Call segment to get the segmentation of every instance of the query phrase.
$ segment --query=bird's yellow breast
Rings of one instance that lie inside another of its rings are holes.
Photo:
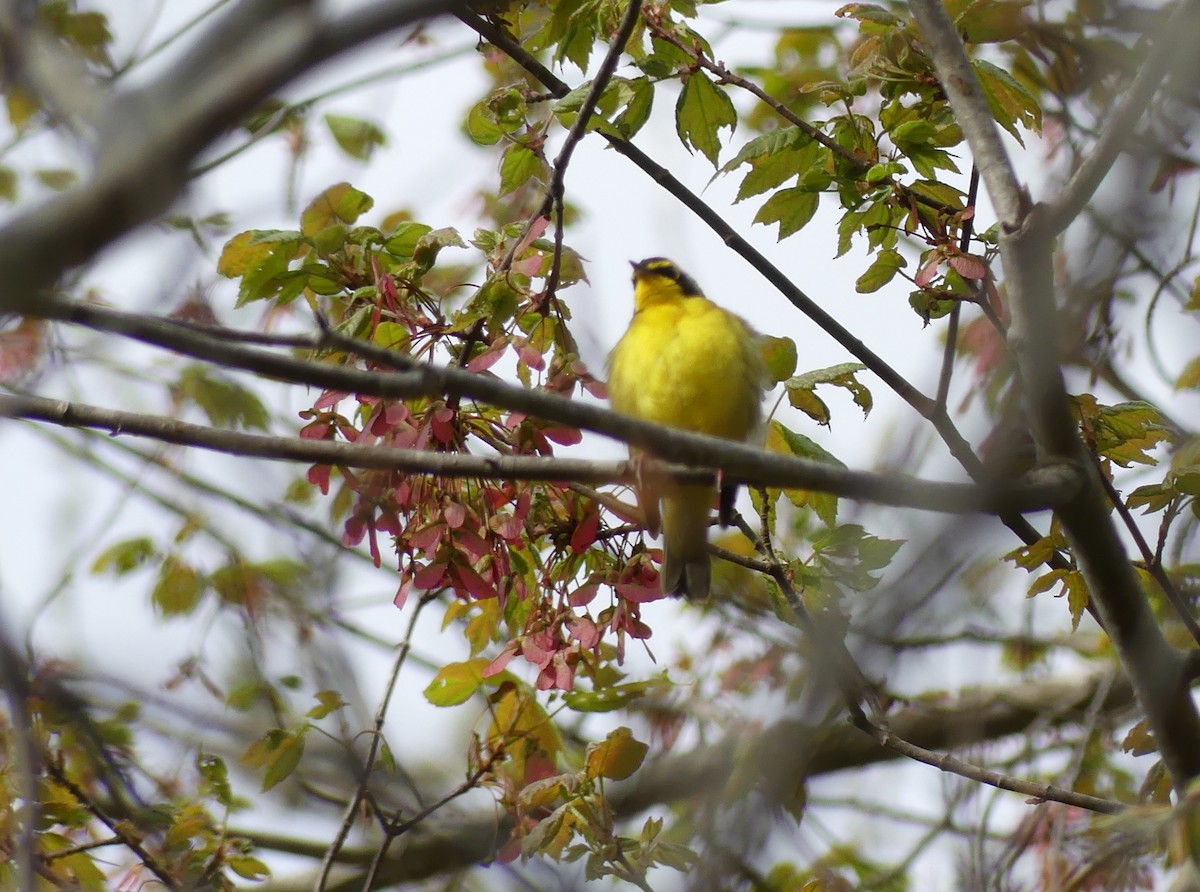
[[[639,308],[610,359],[609,396],[615,410],[662,424],[729,439],[745,440],[758,425],[763,382],[762,362],[749,328],[736,316],[701,296],[639,297]]]

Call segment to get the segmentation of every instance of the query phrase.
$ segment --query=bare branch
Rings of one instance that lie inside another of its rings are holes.
[[[1042,784],[1028,781],[972,764],[946,753],[937,753],[911,743],[895,734],[872,724],[862,715],[855,717],[856,726],[876,739],[881,745],[894,750],[904,756],[961,776],[1002,789],[1023,794],[1042,801],[1055,801],[1104,814],[1115,814],[1124,810],[1124,806],[1117,802],[1056,787],[1050,784]]]
[[[688,801],[722,790],[738,767],[752,764],[781,778],[779,789],[795,789],[800,780],[903,758],[899,749],[882,747],[876,739],[848,723],[818,729],[803,721],[784,720],[753,736],[738,730],[721,741],[664,757],[643,766],[632,779],[611,789],[608,802],[616,815],[627,819],[655,806]],[[1023,732],[1038,722],[1052,728],[1074,725],[1085,719],[1103,685],[1113,682],[1100,701],[1103,715],[1119,715],[1136,703],[1128,681],[1103,671],[1076,681],[1044,680],[998,688],[971,689],[954,698],[921,701],[888,717],[892,734],[923,750],[965,748]],[[402,856],[391,857],[378,876],[390,883],[411,882],[485,861],[504,846],[511,832],[511,819],[490,811],[456,818],[439,831],[428,828],[412,837]],[[1061,801],[1059,793],[1079,807],[1108,814],[1124,809],[1120,803],[1032,783],[1033,790],[1014,790],[1032,797]],[[329,892],[361,888],[361,874],[341,882],[329,885]],[[324,849],[314,844],[307,853],[318,859]],[[308,885],[278,885],[282,891],[312,887]],[[270,848],[272,837],[261,837],[260,844]],[[240,832],[236,835],[256,840],[254,832]],[[354,861],[365,857],[363,850],[354,850]],[[295,841],[286,840],[287,851],[295,851]]]
[[[1096,192],[1118,157],[1135,133],[1136,125],[1150,105],[1152,99],[1165,79],[1186,64],[1195,65],[1195,36],[1200,30],[1200,3],[1195,0],[1177,0],[1175,7],[1147,52],[1139,70],[1127,89],[1117,92],[1122,97],[1115,109],[1105,118],[1104,129],[1099,138],[1083,157],[1082,162],[1055,200],[1046,207],[1045,232],[1052,236],[1060,233],[1073,223]]]
[[[43,290],[53,284],[63,271],[86,262],[112,241],[164,212],[186,184],[192,162],[207,147],[281,86],[330,57],[402,26],[448,10],[451,0],[384,0],[342,16],[322,20],[309,3],[280,0],[244,0],[200,38],[180,63],[146,86],[117,94],[97,116],[106,123],[98,148],[98,164],[91,177],[76,188],[15,217],[0,232],[0,309],[33,311]]]
[[[970,146],[975,163],[1003,227],[1011,227],[1019,224],[1028,200],[1017,179],[980,83],[963,49],[962,43],[946,8],[939,0],[913,0],[909,5],[920,28],[922,40],[931,59],[960,126]]]
[[[637,473],[631,462],[525,456],[485,456],[261,435],[217,429],[166,418],[27,396],[0,396],[0,416],[46,421],[68,427],[92,428],[242,456],[463,478],[621,483],[634,483]],[[1046,467],[1029,474],[1024,481],[993,487],[927,481],[900,475],[862,472],[768,452],[722,440],[690,435],[686,439],[712,444],[713,452],[696,463],[699,469],[724,468],[728,480],[755,485],[813,490],[878,503],[956,513],[1005,510],[1040,510],[1068,497],[1075,486],[1075,472],[1068,467]],[[576,410],[585,409],[589,429],[617,435],[629,419],[600,407],[573,402],[546,394],[540,394],[564,404],[556,419],[571,424]],[[684,482],[712,481],[713,472],[645,460],[642,472],[659,473]],[[636,428],[647,427],[652,442],[665,433],[664,443],[676,442],[676,430],[636,421]],[[362,373],[369,378],[384,379],[390,376]]]
[[[1067,400],[1060,364],[1053,264],[1054,234],[1041,207],[1029,209],[1002,149],[999,134],[946,9],[938,0],[913,0],[911,6],[920,24],[929,50],[1002,221],[1001,247],[1012,318],[1009,340],[1019,371],[1029,421],[1041,458],[1074,464],[1088,477],[1084,486],[1057,511],[1089,591],[1091,607],[1097,611],[1137,692],[1177,791],[1200,773],[1200,716],[1189,693],[1182,656],[1168,645],[1145,597],[1108,509],[1106,494],[1079,434]]]

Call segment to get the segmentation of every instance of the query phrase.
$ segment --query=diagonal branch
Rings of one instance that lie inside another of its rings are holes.
[[[179,63],[145,86],[119,93],[95,116],[106,124],[98,144],[96,169],[81,185],[11,219],[0,232],[0,310],[33,311],[42,294],[66,270],[85,263],[113,241],[164,212],[185,187],[193,159],[276,90],[327,59],[405,25],[448,10],[452,0],[380,0],[341,16],[321,18],[311,4],[270,0],[244,0],[200,38]]]
[[[996,156],[1000,136],[951,20],[940,0],[912,0],[910,5],[922,29],[925,43],[1001,217],[1001,247],[1012,316],[1010,340],[1027,408],[1027,416],[1042,459],[1071,463],[1087,476],[1083,488],[1056,510],[1089,590],[1090,601],[1117,650],[1151,726],[1176,790],[1181,791],[1200,773],[1200,716],[1188,690],[1183,656],[1168,645],[1149,606],[1109,511],[1105,491],[1079,434],[1068,403],[1059,358],[1053,262],[1054,234],[1047,226],[1053,221],[1039,208],[1028,209],[1013,172],[1004,155]]]
[[[1002,226],[1007,227],[1015,226],[1021,220],[1028,198],[1018,182],[982,88],[946,8],[932,0],[917,0],[908,4],[920,28],[922,42],[935,66],[940,82],[971,149],[974,162],[986,187]]]
[[[1186,64],[1196,65],[1195,37],[1200,31],[1200,3],[1195,0],[1176,0],[1176,6],[1147,51],[1140,69],[1126,90],[1120,93],[1122,99],[1104,120],[1104,130],[1055,200],[1046,209],[1045,231],[1050,235],[1058,235],[1074,221],[1092,198],[1118,157],[1134,135],[1137,123],[1149,107],[1152,99],[1166,78]]]
[[[747,241],[714,210],[668,171],[630,142],[611,134],[601,132],[612,148],[626,157],[704,223],[732,250],[744,259],[786,298],[820,328],[865,365],[922,417],[930,421],[953,456],[973,479],[980,480],[985,476],[983,465],[946,411],[945,406],[925,395],[829,314]],[[559,98],[569,93],[569,87],[524,49],[492,24],[473,14],[460,11],[458,17],[487,41],[501,49]],[[1043,538],[1028,520],[1015,512],[1001,513],[1001,521],[1029,546]],[[1055,569],[1066,567],[1066,562],[1056,555],[1053,559]]]

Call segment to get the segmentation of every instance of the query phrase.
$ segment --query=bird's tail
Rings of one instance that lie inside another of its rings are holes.
[[[661,585],[664,593],[684,595],[693,600],[708,599],[711,579],[710,564],[706,546],[710,510],[713,499],[712,487],[705,486],[685,486],[663,499],[662,529],[663,533],[663,559],[661,573]]]

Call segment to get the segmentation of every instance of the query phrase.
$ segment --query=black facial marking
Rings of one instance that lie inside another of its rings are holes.
[[[634,270],[633,277],[635,284],[640,275],[650,274],[662,276],[676,282],[684,293],[688,295],[703,295],[696,281],[680,270],[672,261],[662,257],[652,257],[641,261],[632,263]]]

